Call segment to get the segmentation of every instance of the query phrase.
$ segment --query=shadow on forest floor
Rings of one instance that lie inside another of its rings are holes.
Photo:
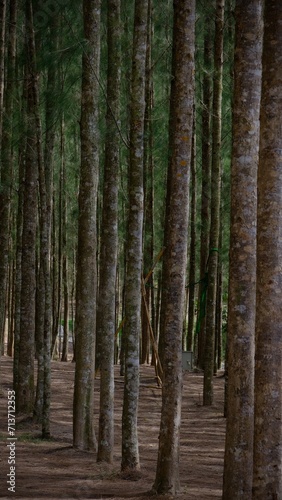
[[[0,462],[0,498],[41,499],[120,499],[145,500],[153,484],[156,468],[161,401],[161,393],[154,376],[154,369],[150,366],[141,366],[139,414],[139,436],[141,471],[138,476],[125,478],[120,475],[121,447],[121,423],[123,388],[123,378],[119,374],[119,367],[116,367],[115,388],[115,459],[112,465],[96,463],[96,454],[77,451],[72,448],[72,405],[74,370],[74,363],[52,362],[52,380],[51,439],[47,441],[40,440],[40,427],[30,419],[18,419],[16,431],[16,493],[8,492],[7,475],[10,469],[8,462],[9,455],[7,425],[7,391],[12,388],[12,360],[4,355],[1,359],[0,428],[1,455]],[[203,378],[202,374],[184,372],[180,464],[180,475],[182,491],[176,498],[187,500],[217,500],[221,499],[224,446],[225,420],[223,416],[224,381],[222,377],[214,377],[214,388],[215,402],[212,407],[202,407],[202,390]],[[97,411],[99,398],[99,375],[95,383],[95,397]],[[96,433],[98,429],[98,414],[96,411],[95,420]],[[164,500],[169,496],[160,496]]]

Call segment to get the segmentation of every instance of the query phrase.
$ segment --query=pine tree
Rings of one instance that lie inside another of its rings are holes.
[[[212,159],[211,182],[211,206],[210,204],[211,215],[208,263],[207,267],[208,277],[207,299],[206,322],[205,350],[204,361],[204,378],[203,399],[204,405],[211,405],[213,401],[214,348],[215,342],[216,306],[219,244],[220,226],[221,181],[221,138],[222,116],[222,88],[223,66],[223,40],[224,18],[224,10],[225,0],[217,0],[216,4],[214,58],[214,76],[213,109],[212,142]]]
[[[0,352],[2,355],[2,346],[4,339],[4,331],[6,315],[6,300],[7,280],[8,258],[9,233],[7,229],[9,222],[10,190],[11,174],[11,161],[6,162],[5,153],[7,158],[8,151],[5,147],[4,139],[2,144],[2,132],[4,96],[4,78],[5,56],[5,43],[6,21],[6,0],[1,0],[0,5],[0,144],[3,149],[1,161],[0,176],[0,253],[1,257],[0,262]],[[7,133],[11,135],[11,126],[10,133],[7,129],[7,116],[6,114],[4,138],[7,138]],[[9,63],[8,70],[11,77],[11,65],[14,66],[13,61],[9,59]],[[12,96],[8,90],[8,95]],[[10,51],[9,58],[12,55]],[[9,141],[11,145],[11,137]],[[11,115],[8,119],[11,120]]]
[[[113,458],[114,432],[114,351],[115,345],[116,291],[117,260],[118,252],[118,210],[119,162],[120,137],[117,125],[120,120],[121,48],[120,44],[121,34],[120,11],[120,0],[108,0],[107,24],[108,46],[107,102],[105,155],[102,226],[100,249],[100,276],[97,318],[97,334],[99,338],[100,371],[101,375],[100,390],[100,405],[99,428],[98,451],[97,460],[111,462]]]
[[[228,378],[227,421],[223,494],[224,500],[237,499],[247,500],[251,497],[252,479],[254,380],[255,313],[256,295],[256,232],[257,176],[259,145],[259,124],[261,81],[262,31],[262,4],[256,0],[241,1],[237,0],[235,13],[236,21],[234,101],[233,108],[233,143],[231,173],[231,226],[229,280],[228,329]]]
[[[26,58],[25,77],[27,81],[27,120],[25,160],[25,174],[23,198],[23,219],[21,265],[20,332],[18,374],[16,393],[16,404],[18,412],[29,413],[33,411],[34,399],[34,380],[35,304],[36,276],[36,260],[35,256],[37,223],[38,171],[36,116],[36,102],[34,91],[33,79],[36,74],[35,61],[35,42],[34,35],[32,1],[26,0]]]
[[[81,119],[81,162],[79,196],[78,244],[77,257],[76,321],[76,357],[75,380],[73,410],[73,443],[75,448],[84,449],[91,449],[96,448],[96,442],[93,421],[95,344],[97,274],[96,263],[97,241],[96,217],[99,165],[98,145],[99,141],[98,116],[98,107],[99,85],[98,80],[100,61],[100,0],[84,0],[83,5],[84,33],[86,42],[83,55],[82,72]]]
[[[121,466],[122,470],[130,469],[135,470],[140,468],[137,429],[137,417],[139,390],[139,341],[141,330],[141,293],[143,226],[144,200],[143,185],[143,153],[144,131],[145,99],[145,67],[146,57],[148,0],[135,0],[134,29],[131,84],[130,111],[130,153],[129,176],[129,209],[127,241],[125,289],[125,373],[122,427],[122,461]]]
[[[263,46],[261,112],[260,119],[261,128],[258,179],[257,255],[257,281],[255,369],[255,405],[254,438],[253,496],[256,500],[277,499],[282,498],[282,391],[282,338],[281,334],[282,316],[281,304],[282,298],[282,273],[281,269],[282,253],[282,165],[281,161],[282,141],[282,118],[281,114],[282,96],[282,5],[279,0],[266,0],[264,10],[264,35]]]
[[[163,290],[161,314],[163,318],[160,334],[162,338],[163,352],[162,362],[164,371],[162,395],[162,405],[157,469],[153,490],[157,493],[169,493],[174,495],[179,489],[179,445],[181,413],[182,383],[182,332],[184,312],[185,280],[187,257],[189,195],[189,183],[193,130],[194,78],[194,55],[195,3],[190,0],[180,0],[174,3],[174,23],[172,73],[170,105],[170,154],[167,181],[167,203],[165,227],[165,235],[166,249],[163,259]]]

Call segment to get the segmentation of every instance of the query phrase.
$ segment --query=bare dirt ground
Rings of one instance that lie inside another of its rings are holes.
[[[153,484],[156,468],[161,401],[161,391],[156,384],[153,367],[141,366],[139,417],[139,435],[141,470],[140,477],[124,479],[120,474],[121,448],[121,423],[123,388],[123,378],[119,374],[119,367],[116,367],[115,430],[115,457],[113,465],[97,464],[95,453],[80,452],[72,448],[72,406],[74,367],[72,363],[52,362],[52,384],[51,441],[40,440],[40,428],[31,421],[17,421],[16,436],[16,493],[8,491],[7,477],[10,467],[8,463],[9,456],[7,424],[7,391],[12,388],[12,360],[4,355],[1,359],[0,435],[1,450],[0,455],[0,497],[7,499],[13,498],[28,499],[120,499],[145,500]],[[184,379],[180,461],[181,493],[174,498],[185,500],[216,500],[221,498],[225,425],[223,413],[224,378],[214,377],[214,387],[215,401],[212,407],[202,407],[202,390],[203,378],[202,374],[184,372]],[[99,378],[97,376],[95,394],[97,411],[95,416],[96,432],[98,428]],[[172,497],[162,495],[161,499],[167,499]]]

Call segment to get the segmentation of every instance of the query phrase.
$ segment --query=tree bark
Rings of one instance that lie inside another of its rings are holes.
[[[197,183],[196,174],[196,132],[194,128],[192,145],[191,166],[191,191],[190,189],[191,197],[190,222],[190,230],[189,275],[188,284],[189,288],[188,295],[188,322],[187,335],[186,348],[188,351],[192,351],[193,345],[194,318],[195,316],[195,285],[194,285],[196,278],[196,207],[196,181]]]
[[[121,72],[121,45],[120,0],[108,0],[107,24],[108,30],[108,59],[107,102],[105,156],[102,225],[100,253],[100,276],[97,318],[97,334],[100,339],[100,405],[99,428],[98,450],[97,461],[113,462],[114,435],[114,372],[116,317],[116,288],[118,245],[118,213],[119,159],[120,137],[116,124],[120,119],[120,94]]]
[[[198,298],[197,322],[195,336],[195,345],[196,363],[200,368],[204,368],[205,334],[205,315],[203,314],[205,306],[205,289],[206,285],[204,280],[206,271],[208,255],[210,223],[210,202],[211,190],[210,186],[211,180],[211,114],[212,92],[212,81],[211,77],[212,65],[212,32],[210,18],[210,11],[206,14],[205,21],[204,58],[203,93],[202,126],[202,149],[201,147],[202,169],[201,198],[201,223],[200,246],[200,278]]]
[[[64,119],[62,116],[61,127],[61,164],[62,190],[61,194],[62,198],[62,222],[61,220],[62,228],[62,274],[63,296],[63,303],[64,307],[63,312],[63,333],[64,331],[62,350],[61,361],[66,362],[68,361],[69,326],[69,296],[68,273],[68,266],[67,243],[67,197],[65,188],[67,180],[66,173],[65,143],[65,136]]]
[[[174,21],[170,121],[170,155],[168,173],[167,196],[167,206],[165,226],[166,248],[163,259],[163,292],[161,314],[163,318],[160,335],[162,336],[163,352],[162,362],[164,371],[157,471],[153,489],[158,494],[176,494],[180,489],[179,472],[179,441],[181,414],[182,384],[182,334],[185,292],[185,279],[187,260],[189,195],[189,184],[193,129],[194,79],[194,56],[195,2],[188,0],[180,0],[174,3]]]
[[[38,366],[36,399],[34,413],[37,418],[42,424],[42,437],[46,439],[50,437],[50,415],[51,393],[51,332],[52,320],[51,277],[50,261],[51,251],[51,217],[52,195],[52,164],[54,149],[55,131],[56,123],[54,119],[55,111],[54,103],[51,103],[51,93],[55,91],[55,67],[54,63],[48,67],[46,111],[46,127],[47,131],[46,135],[45,150],[43,156],[42,134],[41,119],[39,109],[39,83],[34,74],[33,85],[35,100],[35,115],[37,127],[37,151],[39,170],[39,190],[40,198],[39,213],[40,245],[37,296],[37,315],[36,330]],[[52,40],[52,49],[56,48],[56,25],[52,25],[50,28]]]
[[[15,391],[18,383],[20,344],[20,328],[21,306],[21,275],[22,247],[23,214],[24,180],[25,182],[25,151],[26,141],[27,119],[26,101],[27,99],[27,79],[23,77],[23,86],[22,90],[23,96],[21,110],[22,124],[22,128],[20,136],[18,154],[18,195],[16,221],[16,246],[15,265],[16,267],[14,280],[15,298],[14,325],[14,348],[13,371],[13,385]]]
[[[228,313],[228,376],[227,399],[227,421],[223,491],[223,500],[235,499],[251,499],[252,477],[253,429],[254,352],[256,285],[256,242],[257,176],[259,145],[259,124],[261,81],[262,29],[262,4],[256,0],[236,1],[236,36],[235,47],[233,123],[233,143],[231,173],[231,218]]]
[[[35,316],[36,262],[35,255],[37,220],[38,172],[37,139],[35,112],[36,105],[35,100],[33,82],[33,75],[35,74],[34,59],[34,55],[35,49],[34,45],[33,14],[31,0],[26,0],[26,40],[27,66],[26,70],[27,86],[27,130],[25,164],[25,178],[23,208],[23,221],[21,267],[22,276],[21,281],[21,304],[18,378],[16,392],[16,404],[17,412],[27,413],[28,414],[33,411],[34,401],[34,353],[35,331]]]
[[[143,189],[143,154],[144,132],[145,96],[145,71],[147,36],[147,22],[148,0],[135,0],[134,29],[131,86],[130,117],[130,154],[129,177],[129,211],[127,241],[125,290],[125,316],[126,320],[124,330],[125,340],[125,376],[122,423],[122,459],[121,466],[122,470],[130,469],[135,470],[140,468],[137,427],[137,418],[139,387],[139,341],[141,330],[141,293],[143,226],[144,198]]]
[[[143,235],[144,243],[144,259],[143,270],[145,280],[147,273],[151,267],[153,260],[154,223],[153,214],[153,141],[152,113],[153,97],[153,90],[152,71],[151,67],[152,63],[151,53],[152,49],[152,1],[148,0],[148,21],[147,38],[146,69],[145,98],[146,103],[145,108],[144,137],[144,237]],[[146,296],[143,297],[142,304],[142,338],[140,359],[142,364],[149,363],[150,345],[150,341],[149,319],[146,313],[147,308],[150,312],[150,307],[152,300],[151,288],[153,285],[153,280],[151,276],[146,289]],[[153,317],[150,320],[153,324]]]
[[[16,46],[17,38],[16,34],[17,12],[17,1],[9,3],[9,27],[8,31],[7,68],[4,88],[3,117],[3,128],[1,138],[2,142],[1,165],[0,220],[0,253],[1,257],[0,264],[0,332],[1,340],[4,333],[5,319],[6,315],[5,311],[7,302],[6,297],[7,284],[6,282],[9,259],[9,236],[11,233],[11,190],[14,179],[13,164],[13,155],[14,151],[13,144],[13,131],[15,88],[16,60]],[[1,56],[0,70],[4,76],[2,69],[4,53],[4,38],[1,38],[0,52]],[[10,332],[10,345],[8,345],[10,355],[12,355],[13,345],[13,329]],[[4,18],[1,24],[0,32],[5,35],[5,7],[4,9]],[[13,299],[14,295],[13,284],[9,280],[9,286]],[[13,326],[13,309],[12,309],[9,323]],[[10,266],[14,266],[10,258]],[[2,10],[0,15],[2,18]],[[3,9],[3,4],[0,8]],[[14,271],[11,275],[13,277]],[[2,351],[0,346],[0,352]]]
[[[215,21],[214,71],[213,115],[212,144],[212,160],[211,183],[211,220],[210,229],[208,265],[208,279],[207,298],[206,321],[205,351],[204,358],[204,377],[203,400],[204,405],[211,405],[213,401],[214,348],[215,338],[216,298],[219,244],[220,224],[221,177],[221,135],[222,109],[222,88],[223,66],[223,40],[224,18],[224,0],[217,0],[216,4]]]
[[[236,0],[236,36],[235,47],[233,123],[233,142],[231,172],[231,218],[228,315],[228,375],[227,398],[227,424],[225,450],[223,493],[223,500],[247,500],[251,499],[252,476],[253,434],[254,351],[256,286],[256,242],[257,176],[259,145],[259,124],[261,81],[262,29],[262,4],[256,0]]]
[[[97,273],[96,263],[97,245],[96,223],[97,215],[97,199],[99,170],[98,131],[98,106],[99,88],[98,79],[100,64],[100,0],[83,0],[84,35],[86,43],[83,55],[81,118],[81,168],[80,175],[77,266],[76,315],[76,361],[73,412],[73,444],[75,448],[84,449],[96,449],[96,442],[93,421],[94,388],[95,341]]]
[[[0,143],[3,150],[1,154],[0,183],[0,253],[1,257],[0,262],[0,353],[2,353],[2,341],[4,344],[4,333],[6,317],[6,302],[7,280],[8,258],[9,234],[8,228],[9,220],[10,195],[11,183],[11,161],[6,161],[5,154],[9,153],[5,146],[4,139],[2,143],[2,131],[4,95],[4,74],[5,52],[6,11],[6,0],[1,0],[0,3]],[[8,71],[15,62],[10,59],[11,53],[9,53],[8,67]],[[10,97],[10,103],[13,95],[6,90],[6,96]],[[12,113],[7,119],[11,120]]]
[[[282,103],[282,3],[278,0],[267,0],[265,4],[264,17],[264,34],[262,68],[262,79],[260,151],[258,175],[257,262],[256,344],[255,353],[255,405],[254,438],[253,497],[257,500],[278,499],[282,498],[282,391],[282,339],[281,335],[282,315],[281,303],[282,299],[282,243],[281,239],[282,229],[282,117],[281,113]]]

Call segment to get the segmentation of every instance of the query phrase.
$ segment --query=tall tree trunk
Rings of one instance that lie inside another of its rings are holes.
[[[132,68],[131,84],[130,147],[129,182],[129,212],[127,242],[125,289],[125,316],[126,320],[124,329],[125,339],[125,376],[122,423],[122,459],[121,466],[122,470],[140,468],[139,457],[137,426],[137,418],[139,387],[139,341],[141,330],[141,287],[144,201],[143,190],[143,154],[144,132],[145,96],[145,71],[147,36],[147,24],[148,0],[135,0],[134,29]]]
[[[231,173],[231,217],[228,316],[228,375],[227,398],[227,425],[225,451],[223,493],[223,500],[237,499],[246,500],[251,499],[252,478],[254,390],[255,307],[256,301],[256,245],[257,175],[259,148],[259,123],[261,84],[262,24],[262,3],[255,0],[237,0],[235,13],[236,19],[234,103],[233,108],[233,143]]]
[[[53,192],[53,178],[54,160],[55,138],[57,127],[58,106],[55,98],[54,97],[58,89],[57,79],[58,75],[56,64],[56,51],[58,47],[58,21],[57,17],[50,18],[50,25],[49,29],[50,37],[49,43],[52,56],[48,69],[48,73],[46,93],[45,123],[46,133],[44,151],[44,164],[46,192],[48,211],[48,225],[50,225],[48,238],[50,239],[49,245],[50,261],[51,295],[51,307],[52,311],[51,326],[51,337],[53,337],[54,327],[54,298],[53,291],[56,284],[51,282],[54,278],[52,260],[52,245],[53,247],[52,236],[54,230],[55,232],[55,226],[53,229],[53,219],[52,214],[54,209],[53,204],[54,193]],[[52,339],[51,340],[51,356],[53,352]]]
[[[64,363],[68,361],[68,353],[69,331],[69,297],[68,274],[68,266],[67,243],[67,196],[65,187],[67,182],[66,173],[65,143],[64,120],[62,116],[61,127],[61,167],[62,189],[61,193],[62,199],[62,222],[61,220],[62,228],[62,274],[63,296],[63,337],[62,354],[61,359]]]
[[[56,74],[54,60],[48,69],[48,73],[46,99],[46,138],[44,154],[43,156],[41,119],[39,109],[39,83],[37,78],[33,77],[33,84],[35,100],[36,105],[35,110],[37,130],[37,150],[39,170],[39,191],[40,195],[39,216],[40,228],[39,283],[37,290],[39,305],[39,311],[43,318],[37,318],[39,327],[36,332],[39,336],[37,388],[37,394],[35,408],[35,415],[40,419],[42,426],[42,438],[50,438],[51,369],[51,337],[52,315],[51,278],[50,258],[51,254],[51,229],[52,185],[53,171],[52,173],[55,133],[56,125],[55,118],[56,108],[52,95],[55,91],[56,87],[55,78]],[[56,46],[57,36],[56,23],[51,22],[50,30],[51,44],[51,51],[55,50]]]
[[[203,94],[202,123],[202,175],[201,198],[201,223],[200,246],[200,278],[198,298],[198,303],[197,320],[195,341],[196,363],[200,368],[204,368],[205,332],[205,317],[206,287],[205,276],[208,256],[210,221],[210,202],[211,190],[210,186],[211,178],[211,112],[212,90],[211,70],[212,68],[212,34],[210,18],[210,12],[207,12],[205,20],[204,57]]]
[[[118,245],[118,210],[119,162],[120,137],[116,124],[120,119],[121,45],[120,0],[108,0],[108,25],[108,62],[107,101],[105,159],[103,205],[100,259],[100,276],[97,318],[97,334],[100,339],[100,405],[99,428],[98,451],[97,460],[111,462],[113,458],[114,434],[114,372],[116,317],[116,288]]]
[[[208,269],[207,305],[206,316],[206,330],[204,364],[204,378],[203,399],[204,405],[211,405],[213,401],[214,348],[215,336],[216,300],[219,244],[220,224],[221,175],[221,143],[222,87],[223,65],[223,40],[224,18],[224,0],[217,0],[216,4],[215,21],[214,73],[213,115],[212,144],[212,161],[211,184],[211,220],[209,246]]]
[[[6,315],[6,301],[8,258],[9,235],[8,227],[9,221],[10,193],[12,176],[11,171],[12,167],[11,160],[5,158],[5,152],[7,157],[8,152],[2,139],[3,106],[4,102],[4,72],[5,50],[6,7],[6,0],[1,0],[0,3],[0,143],[3,150],[1,154],[0,183],[0,271],[0,353],[2,353],[2,343],[4,340],[4,334]],[[11,53],[9,53],[8,66],[8,71],[15,62],[10,59]],[[6,106],[7,104],[7,95],[12,103],[12,94],[6,90]],[[5,119],[7,131],[10,136],[11,129]],[[12,114],[8,116],[8,120],[12,121]],[[11,49],[11,39],[9,42]],[[15,86],[12,82],[12,88]],[[10,129],[7,130],[7,124]],[[10,143],[11,146],[11,138]]]
[[[188,302],[188,323],[187,336],[186,349],[191,352],[193,345],[193,332],[194,328],[195,306],[195,286],[194,286],[196,274],[196,179],[196,133],[194,128],[192,146],[191,165],[191,199],[190,222],[190,240],[189,277],[188,281],[189,285]],[[194,118],[194,126],[195,128],[195,116]]]
[[[144,262],[143,266],[144,276],[144,280],[152,265],[153,259],[153,233],[154,231],[153,222],[153,139],[152,120],[153,90],[152,71],[151,67],[152,63],[151,57],[152,45],[152,4],[150,0],[148,2],[148,17],[147,40],[146,65],[145,102],[144,143],[144,233],[143,237],[144,241]],[[147,316],[146,310],[150,310],[151,298],[151,288],[153,284],[152,276],[151,276],[146,289],[146,299],[144,295],[142,302],[142,330],[141,357],[140,355],[141,364],[149,362],[150,339],[149,320],[152,321]]]
[[[264,34],[262,68],[262,93],[260,122],[261,126],[259,167],[258,172],[257,263],[256,343],[255,354],[255,405],[254,438],[253,496],[256,500],[275,499],[282,498],[282,382],[282,338],[281,334],[282,316],[282,273],[281,269],[282,255],[282,155],[282,117],[281,113],[282,101],[282,5],[279,0],[267,0],[265,4],[264,17]]]
[[[15,266],[15,262],[12,258],[9,267],[9,279],[8,284],[9,282],[8,293],[8,330],[7,351],[7,355],[11,357],[13,356],[14,333],[14,280]]]
[[[10,2],[9,9],[8,51],[7,58],[7,62],[6,83],[4,92],[3,109],[0,107],[0,127],[2,123],[1,115],[4,108],[3,119],[3,130],[0,130],[0,137],[2,141],[1,166],[0,215],[0,253],[1,257],[0,262],[0,334],[1,338],[4,333],[6,300],[6,283],[8,264],[10,225],[11,189],[13,178],[13,121],[15,93],[16,48],[16,41],[17,1]],[[0,19],[1,19],[0,30],[1,35],[0,54],[0,63],[1,85],[4,89],[4,75],[3,68],[5,51],[4,50],[5,20],[5,3],[1,2]],[[0,93],[0,106],[1,106],[1,88]]]
[[[95,341],[97,273],[96,258],[97,240],[96,227],[99,166],[98,135],[98,108],[99,86],[98,79],[100,64],[100,0],[83,0],[84,35],[87,43],[83,54],[82,71],[81,133],[81,162],[79,198],[77,269],[76,312],[76,359],[73,413],[73,443],[75,448],[84,449],[96,449],[96,442],[93,421],[94,389]]]
[[[216,310],[216,314],[215,337],[215,341],[214,364],[214,374],[216,375],[218,370],[221,368],[222,348],[222,315],[223,309],[222,311],[223,299],[222,295],[223,293],[223,282],[222,259],[219,259],[218,266],[218,276],[217,287]],[[220,233],[219,250],[222,251],[222,230],[221,228]]]
[[[234,103],[233,108],[233,143],[231,173],[231,220],[229,270],[228,319],[228,375],[227,398],[227,424],[225,448],[223,489],[223,500],[238,499],[246,500],[251,499],[253,463],[254,374],[255,323],[256,287],[256,245],[257,177],[259,146],[259,123],[261,84],[262,24],[262,3],[255,0],[237,0],[235,13],[236,19]]]
[[[20,329],[21,307],[21,274],[22,246],[23,216],[23,201],[24,191],[25,169],[25,153],[26,141],[27,119],[26,100],[27,102],[27,79],[23,77],[23,95],[21,112],[22,122],[22,128],[19,141],[18,162],[18,195],[17,204],[16,227],[16,254],[15,258],[16,262],[16,268],[14,280],[15,298],[14,327],[14,348],[13,371],[13,386],[16,390],[18,382],[19,364],[20,342]]]
[[[193,129],[194,79],[194,56],[195,2],[188,0],[180,0],[174,3],[174,21],[170,121],[170,156],[168,172],[167,197],[167,207],[165,226],[166,249],[163,259],[163,288],[162,313],[164,320],[162,324],[164,329],[161,333],[163,345],[163,367],[164,373],[162,397],[162,405],[157,470],[153,490],[159,494],[164,493],[176,494],[180,487],[179,480],[179,446],[181,413],[182,385],[182,333],[185,291],[185,279],[187,258],[189,192],[189,183]]]
[[[52,241],[53,267],[52,271],[53,277],[53,290],[52,294],[53,298],[53,308],[52,335],[51,352],[53,357],[58,356],[58,345],[57,340],[60,327],[60,323],[62,304],[62,224],[62,216],[63,188],[64,190],[62,175],[61,171],[59,182],[59,193],[57,198],[58,212],[58,228],[56,222],[56,196],[53,195],[53,222]]]
[[[16,391],[16,402],[17,412],[29,413],[33,410],[34,402],[34,353],[35,331],[35,297],[36,283],[35,254],[37,219],[37,199],[38,171],[37,140],[36,121],[35,116],[36,106],[33,83],[33,76],[36,74],[34,65],[35,55],[32,2],[28,0],[26,2],[26,42],[25,40],[27,58],[26,67],[27,89],[27,130],[26,145],[25,168],[25,183],[24,188],[23,211],[22,251],[21,270],[22,274],[21,287],[21,303],[18,381]]]

